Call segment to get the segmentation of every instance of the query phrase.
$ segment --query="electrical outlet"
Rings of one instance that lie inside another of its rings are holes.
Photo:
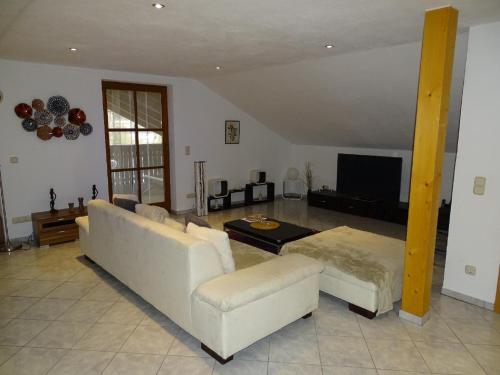
[[[465,273],[469,275],[474,276],[476,275],[476,267],[472,265],[466,265],[465,268]]]
[[[12,220],[12,224],[16,224],[20,223],[31,222],[31,217],[30,215],[26,215],[26,216],[13,217]]]
[[[188,156],[191,154],[190,146],[188,145],[186,145],[185,148],[185,155]]]
[[[188,193],[187,195],[186,193],[186,198],[190,199],[191,198],[195,198],[196,196],[196,194],[194,193]]]

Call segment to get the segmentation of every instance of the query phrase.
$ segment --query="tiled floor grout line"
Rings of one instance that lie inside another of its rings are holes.
[[[92,323],[87,332],[82,335],[71,348],[62,348],[68,351],[57,361],[54,364],[45,374],[47,374],[73,350],[78,350],[74,348],[88,333],[93,327],[95,327],[101,317],[112,308],[117,301],[110,305],[108,309],[105,309],[99,317]],[[83,300],[83,298],[89,294],[93,288],[92,286],[87,293],[86,293],[78,299],[75,299],[73,304],[61,314],[57,317],[60,317],[74,305]],[[44,331],[48,329],[51,324],[44,329],[44,330],[30,340],[26,345],[33,340]],[[111,359],[105,368],[109,365],[116,355],[116,351],[114,355]],[[68,280],[59,285],[62,285],[70,280]],[[65,321],[55,320],[64,323]],[[76,323],[74,322],[66,322],[67,323]],[[83,322],[75,322],[77,323],[81,323]],[[126,341],[129,336],[127,336]],[[77,272],[75,275],[79,273]],[[96,283],[94,286],[98,284]],[[103,371],[104,373],[104,368]]]
[[[367,350],[370,356],[373,366],[373,367],[378,374],[378,370],[374,360],[369,346],[362,328],[360,322],[359,324],[359,319],[357,315],[356,317],[356,321],[358,325],[362,335],[363,340],[365,344]],[[365,317],[364,319],[366,319]]]
[[[447,320],[444,320],[444,324],[454,333],[458,340],[460,344],[464,347],[466,351],[471,357],[474,361],[484,373],[484,374],[488,374],[488,373],[485,368],[481,365],[474,355],[472,354],[467,346],[462,340],[448,324],[446,321]]]
[[[313,313],[312,317],[311,315],[311,319],[313,319],[314,323],[314,328],[316,340],[318,351],[318,355],[320,363],[320,370],[322,375],[323,375],[323,363],[321,354],[321,350],[319,340],[317,327],[317,323],[314,312]],[[319,309],[319,305],[317,309],[315,311]]]

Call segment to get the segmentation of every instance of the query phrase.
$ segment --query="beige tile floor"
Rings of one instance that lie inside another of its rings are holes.
[[[439,288],[443,269],[436,266],[431,319],[422,327],[400,320],[393,311],[370,321],[349,312],[345,303],[325,294],[321,294],[319,308],[310,319],[300,320],[265,338],[236,355],[233,361],[224,366],[217,364],[200,349],[197,341],[103,270],[80,257],[78,242],[47,248],[0,254],[0,374],[134,374],[209,374],[332,375],[465,374],[500,374],[500,317],[489,311],[440,295]],[[405,230],[403,226],[307,207],[304,202],[278,201],[272,204],[211,214],[208,221],[219,227],[224,221],[251,213],[261,212],[273,217],[322,230],[341,225],[346,225],[404,239]]]

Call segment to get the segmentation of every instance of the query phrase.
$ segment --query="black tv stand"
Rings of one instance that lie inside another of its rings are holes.
[[[316,191],[309,191],[307,197],[309,205],[322,208],[338,211],[360,216],[407,225],[408,213],[409,206],[407,202],[389,202],[372,197],[362,196],[355,196],[344,194],[331,190],[320,190]],[[450,204],[439,207],[438,228],[443,230],[447,230],[449,225]]]

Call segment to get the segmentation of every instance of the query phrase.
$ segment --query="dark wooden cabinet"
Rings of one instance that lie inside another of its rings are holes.
[[[397,202],[392,203],[374,199],[366,199],[355,197],[329,190],[330,191],[312,191],[308,192],[308,205],[343,212],[356,215],[407,225],[409,205],[405,202]],[[438,228],[442,230],[448,230],[451,204],[440,206],[438,220]]]
[[[34,236],[36,242],[38,246],[43,246],[56,244],[75,240],[79,238],[79,231],[75,219],[78,217],[87,215],[87,210],[85,206],[82,211],[78,208],[68,209],[61,209],[54,213],[49,211],[33,213],[31,214],[32,220]]]

